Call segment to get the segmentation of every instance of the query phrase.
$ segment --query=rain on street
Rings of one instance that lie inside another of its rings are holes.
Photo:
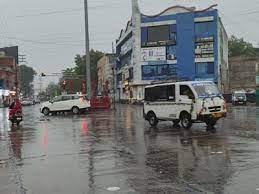
[[[11,127],[7,119],[8,109],[1,109],[0,117],[0,194],[14,193],[39,194],[105,193],[220,193],[250,194],[259,193],[259,147],[256,137],[256,107],[250,106],[230,107],[228,117],[220,121],[217,125],[217,133],[207,133],[203,124],[195,124],[189,132],[182,129],[174,128],[170,122],[160,123],[156,129],[150,128],[148,123],[142,119],[142,106],[133,105],[117,105],[117,111],[99,111],[80,116],[62,115],[45,117],[39,113],[39,106],[28,107],[24,108],[25,120],[19,128]]]

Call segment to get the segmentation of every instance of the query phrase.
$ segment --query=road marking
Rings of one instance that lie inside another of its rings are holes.
[[[259,191],[259,188],[257,188],[256,191]]]
[[[211,154],[222,154],[224,153],[220,151],[218,152],[211,152]]]
[[[118,187],[110,187],[106,189],[109,191],[117,191],[121,189]]]

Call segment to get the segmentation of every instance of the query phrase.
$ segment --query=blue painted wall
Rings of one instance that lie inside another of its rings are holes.
[[[178,70],[177,75],[181,78],[183,78],[189,80],[194,80],[195,78],[195,65],[194,58],[195,60],[194,45],[194,39],[195,35],[194,24],[194,13],[180,13],[182,14],[177,14],[177,52]]]
[[[176,72],[179,79],[185,79],[194,80],[198,78],[203,79],[213,79],[216,83],[218,79],[218,40],[217,23],[218,13],[217,10],[215,10],[204,12],[180,13],[175,15],[171,15],[154,17],[148,17],[142,16],[142,23],[157,22],[161,21],[176,20],[177,25],[170,25],[170,32],[176,32],[176,45],[167,46],[167,55],[176,55],[177,63],[175,67]],[[195,42],[196,38],[204,38],[207,37],[214,37],[214,59],[215,59],[213,63],[195,63]],[[194,20],[197,17],[206,17],[209,16],[214,16],[214,22],[209,22],[195,23]],[[141,40],[142,44],[148,41],[148,36],[147,27],[141,29]],[[148,65],[166,65],[166,61],[164,62],[159,61],[155,62],[149,62]],[[156,77],[152,77],[153,80],[170,79],[170,75],[162,77],[160,76]],[[143,80],[151,79],[152,78],[142,77]],[[199,70],[204,73],[199,73],[198,70]]]
[[[154,17],[150,17],[142,16],[141,20],[143,24],[144,23],[165,21],[172,20],[176,20],[176,25],[170,25],[170,40],[177,40],[175,45],[166,46],[167,55],[172,55],[176,56],[177,64],[173,65],[168,64],[167,61],[153,61],[147,62],[147,66],[142,68],[142,80],[164,80],[173,78],[177,76],[180,79],[187,79],[191,80],[200,79],[211,79],[217,82],[218,78],[218,17],[218,10],[211,10],[213,11],[199,12],[192,12],[182,13],[171,15],[162,16]],[[204,63],[195,63],[195,58],[196,38],[204,38],[206,37],[214,37],[214,62]],[[148,27],[141,27],[141,42],[143,46],[148,40]],[[215,21],[208,22],[204,22],[198,23],[194,21],[196,17],[206,17],[209,16],[213,16]],[[119,70],[123,65],[123,61],[128,56],[119,56],[121,60],[117,62],[117,69]],[[120,48],[123,43],[133,35],[131,33],[116,49],[118,54],[120,52]]]

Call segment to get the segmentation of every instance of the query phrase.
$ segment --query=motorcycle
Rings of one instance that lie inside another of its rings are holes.
[[[12,118],[8,119],[11,121],[12,125],[16,124],[18,127],[21,121],[22,122],[23,121],[23,117],[22,113],[15,113]]]

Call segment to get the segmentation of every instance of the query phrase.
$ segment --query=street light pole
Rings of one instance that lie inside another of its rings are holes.
[[[84,0],[85,10],[85,50],[86,54],[85,52],[86,71],[86,79],[87,95],[90,100],[91,98],[91,67],[90,61],[89,42],[89,33],[88,16],[88,0]]]

